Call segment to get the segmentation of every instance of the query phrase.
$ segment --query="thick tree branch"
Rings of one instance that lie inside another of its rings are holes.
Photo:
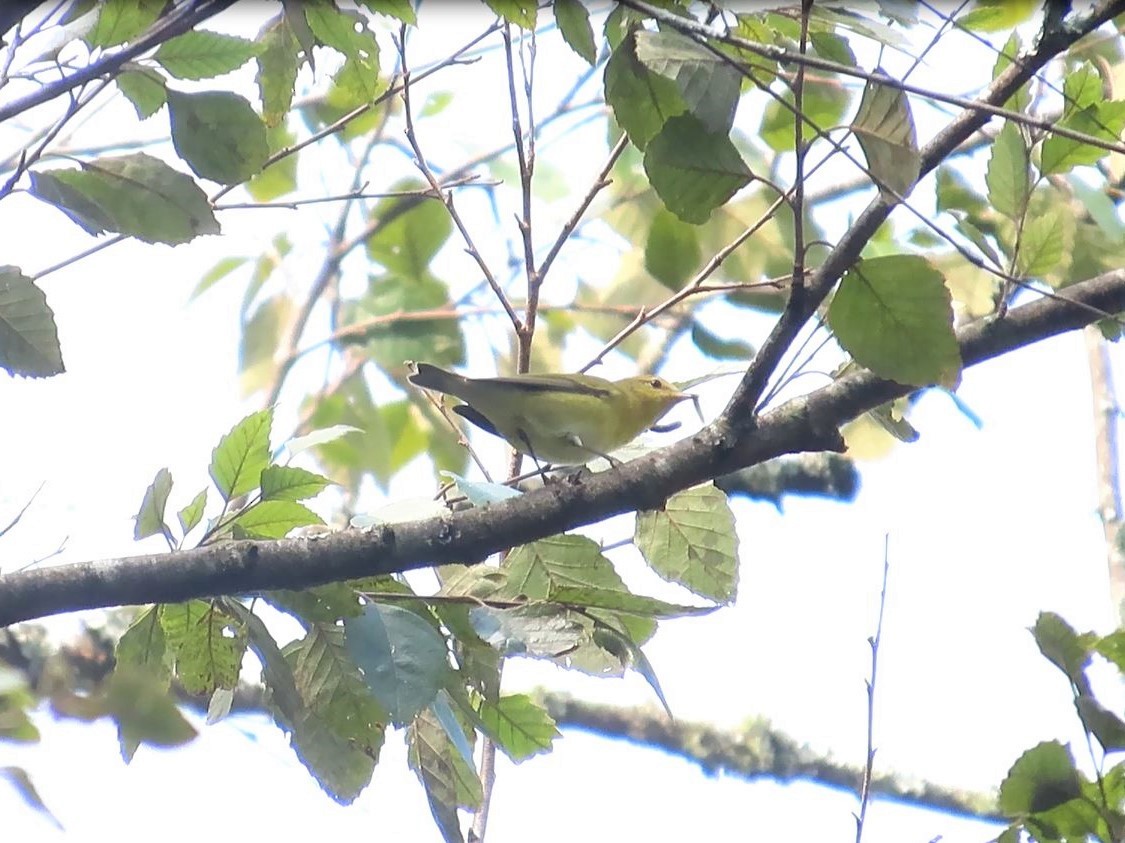
[[[200,0],[183,5],[155,22],[149,31],[127,46],[40,88],[35,92],[0,107],[0,124],[36,106],[47,102],[91,80],[116,74],[125,63],[171,39],[188,31],[232,5],[235,0]]]
[[[860,371],[763,414],[750,434],[736,439],[715,424],[674,445],[608,471],[550,485],[499,503],[414,522],[347,531],[322,538],[228,543],[184,551],[69,564],[0,576],[0,626],[64,612],[129,604],[180,601],[194,597],[252,593],[279,588],[306,588],[314,585],[453,562],[472,563],[498,551],[622,513],[657,507],[677,491],[783,454],[843,449],[837,427],[857,415],[914,389]],[[1125,270],[1115,270],[1063,290],[1056,298],[1044,298],[1011,310],[1002,321],[970,323],[958,333],[964,363],[968,367],[1045,338],[1082,327],[1095,319],[1090,307],[1113,313],[1125,310]]]

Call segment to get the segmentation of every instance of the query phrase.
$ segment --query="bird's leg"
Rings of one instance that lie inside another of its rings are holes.
[[[518,431],[520,438],[526,447],[528,455],[532,458],[538,472],[542,478],[545,484],[552,481],[547,472],[550,467],[550,464],[541,464],[536,455],[529,438],[523,429]]]

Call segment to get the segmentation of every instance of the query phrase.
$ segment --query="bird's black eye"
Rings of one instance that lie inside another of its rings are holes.
[[[651,386],[658,389],[663,386],[662,381],[658,378],[654,378],[649,381],[650,385]]]

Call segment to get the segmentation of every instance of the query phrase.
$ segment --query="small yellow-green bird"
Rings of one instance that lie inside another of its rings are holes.
[[[655,376],[637,376],[615,381],[584,374],[530,374],[491,378],[467,378],[432,364],[406,362],[412,372],[407,378],[416,386],[454,396],[465,402],[452,409],[478,427],[502,438],[520,452],[553,465],[582,465],[597,455],[612,460],[608,454],[630,442],[646,429],[652,428],[661,417],[677,403],[697,397],[683,392],[667,381]]]

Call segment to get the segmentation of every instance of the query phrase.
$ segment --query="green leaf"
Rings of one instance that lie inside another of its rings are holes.
[[[189,504],[179,511],[177,515],[181,528],[184,537],[201,521],[203,515],[207,497],[207,488],[202,488]]]
[[[245,97],[226,91],[212,91],[197,93],[186,93],[169,90],[168,95],[172,141],[178,155],[185,160],[197,175],[224,184],[239,184],[262,170],[269,155],[269,148],[265,125]]]
[[[696,227],[682,221],[666,209],[662,209],[653,217],[645,248],[645,269],[665,286],[674,291],[681,289],[702,263],[702,252]]]
[[[710,331],[697,322],[693,322],[691,332],[691,340],[702,353],[714,359],[723,360],[749,361],[756,352],[755,348],[744,340],[720,337]]]
[[[644,156],[644,169],[654,189],[666,207],[685,222],[699,224],[707,222],[713,212],[753,179],[753,175],[726,134],[708,132],[698,119],[690,115],[680,115],[667,121],[662,130],[649,143]]]
[[[828,310],[828,323],[842,347],[860,364],[879,376],[901,383],[921,386],[939,384],[953,389],[958,383],[961,371],[960,351],[953,328],[951,298],[941,273],[922,257],[911,255],[889,255],[883,257],[861,260],[845,276]]]
[[[196,737],[197,731],[184,717],[167,689],[165,682],[135,668],[116,669],[97,694],[97,705],[116,722],[123,759],[128,762],[142,743],[160,747],[171,747],[183,745]]]
[[[145,242],[174,245],[187,242],[202,234],[219,234],[220,229],[204,193],[190,177],[176,171],[160,160],[144,153],[134,153],[122,156],[101,158],[81,164],[81,169],[57,169],[30,174],[32,195],[57,207],[88,232],[95,235],[107,231],[133,236]]]
[[[397,606],[378,604],[365,606],[362,616],[345,618],[344,628],[348,653],[363,672],[364,679],[375,698],[388,712],[395,725],[406,724],[428,706],[444,683],[450,671],[445,641],[432,625],[415,613]]]
[[[475,808],[479,806],[482,796],[481,784],[474,768],[466,763],[433,712],[427,710],[414,719],[407,731],[408,763],[418,776],[425,790],[432,814],[445,843],[463,843],[457,807]]]
[[[356,748],[376,757],[383,743],[388,714],[371,694],[358,669],[348,654],[343,629],[330,622],[311,624],[304,638],[285,647],[285,656],[292,668],[295,683],[305,705],[320,715],[322,723],[338,737]]]
[[[292,152],[267,165],[261,172],[253,176],[246,185],[247,191],[257,202],[268,202],[293,191],[297,186],[297,173],[298,153]],[[295,142],[297,136],[282,124],[267,130],[271,158]]]
[[[1035,0],[978,0],[975,8],[957,19],[957,25],[976,32],[994,32],[1011,29],[1027,21],[1039,8],[1040,4]]]
[[[285,537],[291,530],[305,526],[323,524],[322,519],[304,505],[292,500],[282,499],[258,502],[246,508],[231,521],[231,525],[245,533],[248,537],[266,539],[277,539]]]
[[[86,39],[91,47],[113,47],[131,40],[145,31],[158,19],[165,5],[164,0],[106,0],[101,5],[95,26]]]
[[[130,68],[115,76],[114,81],[120,91],[132,104],[139,119],[144,120],[156,113],[166,102],[166,87],[164,78],[160,73],[152,69],[128,63],[124,66]]]
[[[607,625],[599,625],[594,632],[595,641],[605,649],[619,655],[621,661],[637,670],[650,686],[670,719],[675,719],[664,694],[654,668],[639,646],[627,636]]]
[[[498,746],[515,762],[520,762],[536,754],[549,751],[554,739],[560,735],[554,721],[545,710],[525,694],[502,695],[495,703],[482,699],[478,713],[484,729],[496,741]]]
[[[313,430],[309,433],[292,439],[284,443],[283,448],[289,459],[293,458],[308,449],[334,441],[346,435],[354,433],[363,433],[361,429],[348,425],[333,425],[328,427]]]
[[[1083,723],[1095,736],[1105,752],[1119,751],[1125,749],[1125,724],[1119,716],[1102,706],[1095,698],[1084,694],[1078,696],[1075,702],[1078,711]]]
[[[513,24],[525,30],[534,30],[536,25],[537,0],[485,0],[488,7],[499,16],[509,23]]]
[[[725,495],[710,483],[680,492],[669,499],[662,510],[637,513],[634,542],[654,571],[664,578],[681,585],[700,595],[722,602],[729,602],[735,595],[737,581],[738,545],[733,516]]]
[[[298,501],[314,497],[331,484],[330,480],[315,473],[301,468],[285,466],[271,465],[264,469],[261,475],[261,495],[263,501],[276,500]]]
[[[1016,255],[1016,267],[1018,274],[1027,277],[1041,277],[1056,271],[1064,262],[1068,264],[1074,241],[1075,227],[1072,209],[1055,207],[1030,216],[1026,221],[1019,240],[1019,250]]]
[[[1113,100],[1089,106],[1060,121],[1062,127],[1111,143],[1118,143],[1121,132],[1125,129],[1125,101]],[[1110,154],[1108,150],[1058,135],[1051,135],[1043,143],[1040,159],[1040,168],[1044,175],[1066,172],[1075,167],[1094,164]]]
[[[590,631],[576,612],[565,610],[546,604],[532,604],[527,606],[505,609],[474,607],[469,610],[469,620],[478,636],[503,655],[556,659],[572,653],[591,640]]]
[[[609,58],[604,75],[605,101],[612,109],[617,122],[626,133],[634,146],[641,150],[657,135],[671,117],[683,113],[687,107],[675,83],[647,69],[637,57],[635,39],[630,35],[618,44]]]
[[[319,43],[334,48],[347,57],[356,60],[366,68],[378,72],[379,49],[373,33],[367,27],[367,20],[362,14],[338,9],[328,0],[310,0],[303,4],[305,17],[311,30]]]
[[[140,509],[135,517],[134,539],[140,540],[153,535],[171,536],[171,530],[165,522],[165,511],[173,482],[171,472],[166,468],[162,468],[157,473],[154,479],[145,492]]]
[[[247,645],[247,633],[242,623],[209,601],[194,600],[178,604],[162,604],[159,609],[160,623],[164,633],[168,656],[172,661],[177,679],[187,693],[195,695],[210,695],[217,687],[236,689],[243,656]]]
[[[1114,665],[1120,673],[1125,674],[1125,629],[1119,629],[1097,640],[1093,643],[1093,649]],[[1119,528],[1117,540],[1119,546],[1120,545],[1124,528]],[[1072,663],[1082,664],[1072,659]],[[1065,623],[1059,617],[1058,622]]]
[[[403,275],[412,280],[428,279],[430,262],[447,241],[452,231],[452,224],[448,211],[440,201],[415,197],[381,199],[372,210],[371,219],[382,221],[377,230],[365,243],[369,257],[381,264],[390,272]],[[416,188],[418,184],[412,181],[395,183],[392,189],[398,191]]]
[[[565,41],[572,50],[593,67],[597,57],[597,49],[592,28],[589,21],[589,13],[582,0],[557,0],[552,5],[555,20],[559,30]]]
[[[1041,612],[1031,630],[1037,645],[1043,655],[1064,673],[1073,684],[1085,693],[1087,686],[1085,671],[1090,662],[1090,651],[1095,641],[1089,636],[1081,636],[1059,615],[1049,612]]]
[[[1024,753],[1009,771],[1000,788],[998,804],[1001,811],[1005,816],[1016,817],[1045,811],[1079,797],[1081,781],[1069,749],[1056,741],[1042,742]]]
[[[849,91],[837,82],[806,78],[802,98],[802,112],[805,117],[803,135],[806,143],[817,135],[840,125],[850,105],[851,97]],[[758,135],[763,141],[777,152],[790,152],[794,150],[795,132],[795,109],[792,94],[787,92],[780,101],[772,98],[767,102]]]
[[[1031,189],[1028,150],[1018,127],[1006,121],[993,144],[986,174],[989,203],[999,212],[1014,220],[1021,218],[1025,213]]]
[[[360,4],[374,12],[394,18],[410,25],[417,25],[417,20],[415,11],[409,0],[359,0]]]
[[[369,356],[385,370],[400,370],[405,360],[424,360],[439,365],[457,365],[464,361],[465,347],[459,321],[451,315],[445,318],[389,320],[372,324],[366,343]],[[345,312],[344,325],[350,325],[374,318],[387,317],[393,314],[432,310],[452,310],[452,304],[445,284],[429,276],[412,280],[401,276],[384,276],[380,278],[372,278],[370,291],[357,305]]]
[[[674,81],[688,110],[700,120],[708,132],[726,134],[731,129],[739,100],[742,74],[728,59],[709,50],[692,39],[671,30],[657,31],[638,30],[635,35],[636,56],[647,69],[663,77]]]
[[[257,41],[262,50],[256,59],[258,69],[256,78],[263,109],[262,119],[267,126],[272,127],[279,125],[288,113],[293,99],[299,62],[300,46],[284,15],[278,15],[271,23],[267,24],[259,34]]]
[[[133,621],[117,642],[114,653],[116,665],[135,668],[151,676],[163,681],[166,686],[170,680],[169,664],[165,661],[166,644],[163,628],[160,622],[160,612],[158,606],[150,606]]]
[[[0,266],[0,365],[14,375],[29,377],[46,377],[62,373],[65,369],[61,355],[54,315],[42,291],[15,266]]]
[[[354,585],[343,582],[338,582],[320,586],[297,590],[279,589],[266,592],[264,596],[271,605],[300,619],[306,626],[310,623],[333,624],[341,618],[359,615],[362,610]]]
[[[209,472],[225,501],[258,488],[263,471],[269,463],[269,439],[272,422],[272,409],[266,409],[248,415],[223,437],[213,451]]]
[[[551,602],[576,607],[609,610],[618,613],[653,619],[661,619],[709,614],[719,607],[713,606],[691,606],[675,604],[647,596],[639,595],[618,589],[581,586],[556,585],[551,588]]]
[[[153,59],[175,78],[189,80],[200,80],[216,77],[234,71],[263,52],[263,46],[250,40],[235,36],[198,29],[188,32],[164,42],[153,54]]]
[[[869,170],[886,201],[897,202],[909,193],[919,176],[921,161],[910,104],[905,92],[892,84],[882,84],[867,80],[858,111],[851,125],[865,154]],[[877,68],[876,72],[893,82],[890,77]]]

